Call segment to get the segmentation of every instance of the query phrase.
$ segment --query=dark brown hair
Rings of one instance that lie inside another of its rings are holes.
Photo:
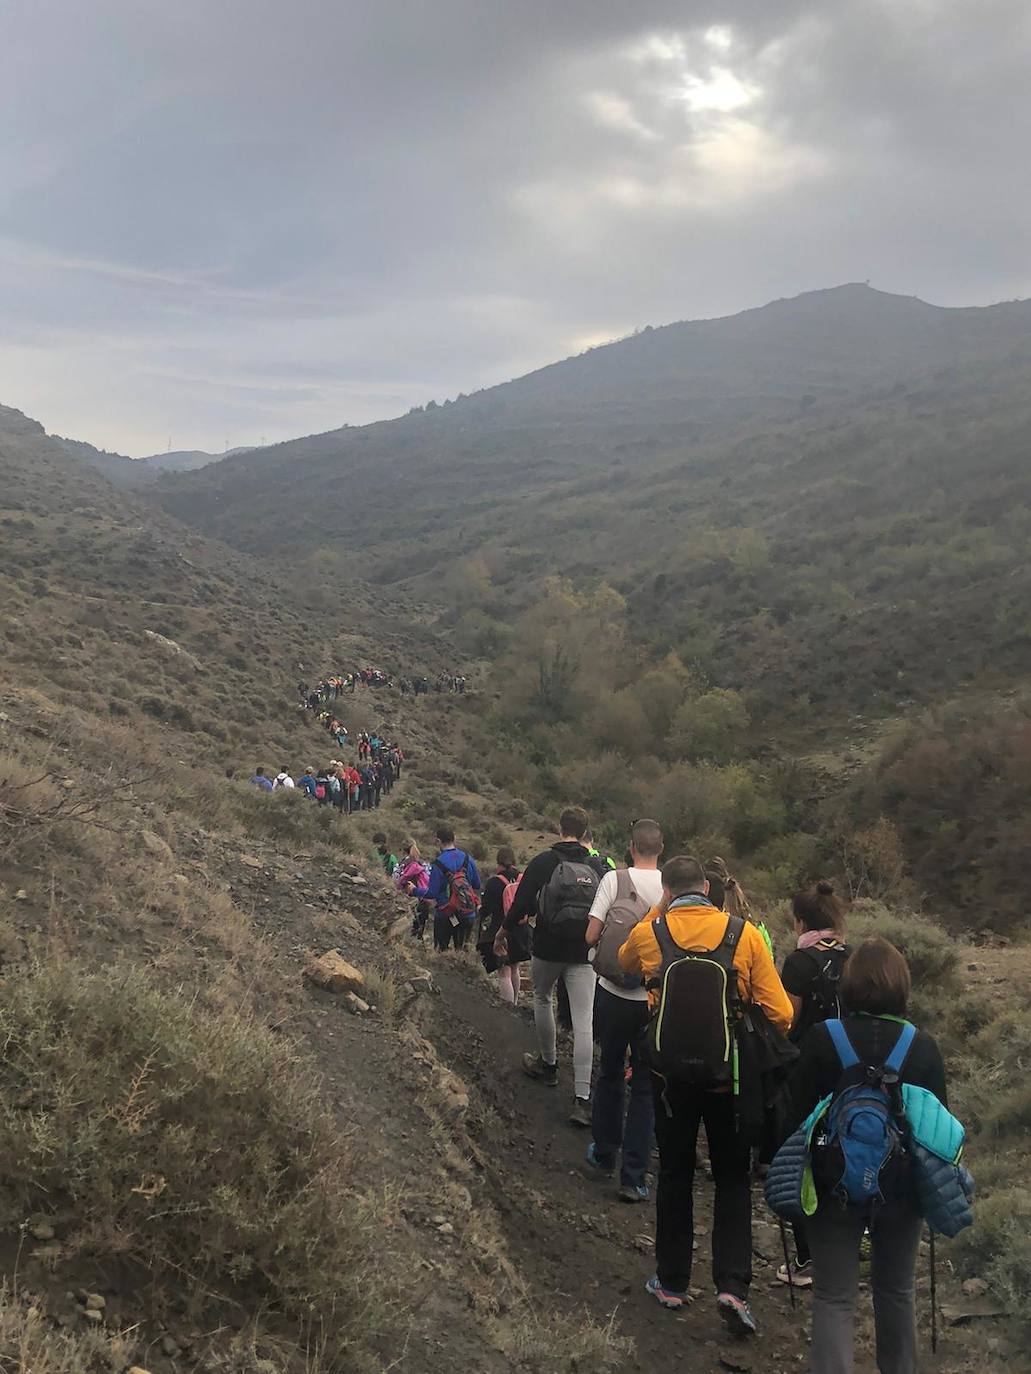
[[[692,856],[681,855],[670,859],[662,868],[661,873],[663,886],[668,889],[673,898],[690,893],[704,893],[706,878],[702,864]]]
[[[496,861],[500,867],[516,867],[516,859],[514,851],[511,846],[502,846],[497,852],[496,857]]]
[[[881,936],[865,940],[850,956],[845,964],[840,983],[841,999],[848,1011],[854,1013],[863,1012],[874,1015],[905,1015],[911,988],[911,978],[908,965],[904,957],[894,945]]]
[[[575,806],[564,809],[561,815],[559,821],[561,835],[580,840],[584,837],[589,828],[589,819],[586,811],[582,807]]]
[[[817,930],[830,929],[840,936],[844,934],[846,905],[842,898],[836,894],[833,883],[822,878],[796,893],[792,899],[792,909],[795,918],[802,923],[805,930]]]
[[[442,846],[448,846],[453,844],[455,839],[455,833],[453,827],[445,823],[442,823],[437,826],[435,834],[438,841]]]
[[[638,854],[643,857],[657,857],[662,853],[664,845],[663,834],[658,822],[650,819],[639,819],[634,823],[631,833],[631,843]]]

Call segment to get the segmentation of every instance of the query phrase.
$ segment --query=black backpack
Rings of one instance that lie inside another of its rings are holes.
[[[734,1086],[737,1057],[735,1035],[739,996],[734,957],[745,923],[742,918],[729,916],[724,937],[716,949],[683,949],[673,940],[664,914],[651,923],[661,955],[660,970],[649,986],[659,989],[659,998],[649,1030],[650,1066],[661,1076],[674,1083],[708,1088]]]
[[[590,910],[598,889],[600,878],[598,871],[590,862],[561,858],[542,892],[538,906],[537,927],[562,941],[574,942],[585,938]]]
[[[845,964],[851,951],[848,946],[825,940],[805,951],[814,968],[814,976],[804,996],[801,1018],[792,1033],[792,1039],[797,1041],[811,1026],[841,1017],[840,983]]]

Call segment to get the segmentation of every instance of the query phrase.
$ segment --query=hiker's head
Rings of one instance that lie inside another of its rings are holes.
[[[516,866],[516,857],[512,846],[502,846],[497,850],[496,861],[500,868],[510,868]]]
[[[841,1000],[849,1012],[876,1015],[905,1016],[911,989],[911,977],[907,962],[898,949],[882,936],[865,940],[849,957],[845,964],[840,983]]]
[[[730,915],[746,920],[751,918],[750,906],[743,890],[737,880],[730,872],[726,861],[717,855],[705,864],[705,873],[709,883],[709,897],[713,904]]]
[[[387,836],[382,832],[377,832],[372,837],[374,845],[376,846],[378,850],[385,850],[387,843]]]
[[[405,842],[404,851],[409,859],[416,861],[420,860],[420,851],[415,839],[410,839]]]
[[[255,775],[259,777],[264,776],[265,771],[263,766],[258,766],[255,771]]]
[[[568,840],[582,841],[589,830],[589,819],[585,810],[581,807],[574,806],[564,809],[559,819],[559,825],[561,837]]]
[[[702,864],[692,856],[680,855],[671,859],[662,867],[661,874],[663,887],[670,900],[689,894],[707,895],[709,887]]]
[[[657,821],[650,819],[637,819],[631,828],[630,852],[633,859],[656,860],[662,852],[664,845],[662,831]]]
[[[812,930],[832,930],[839,935],[844,933],[846,905],[842,898],[836,893],[833,883],[823,878],[796,893],[791,900],[796,932],[800,934]]]
[[[437,826],[435,834],[440,845],[445,848],[455,843],[455,833],[453,827],[442,823]]]

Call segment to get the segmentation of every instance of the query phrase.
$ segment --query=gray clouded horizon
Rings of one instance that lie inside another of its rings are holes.
[[[819,0],[679,0],[376,0],[203,0],[40,0],[3,17],[0,65],[0,400],[39,418],[49,430],[130,454],[273,441],[404,412],[411,406],[501,381],[641,325],[732,313],[777,297],[852,280],[954,306],[1031,295],[1031,195],[1023,172],[1031,123],[1031,12],[1021,0]]]

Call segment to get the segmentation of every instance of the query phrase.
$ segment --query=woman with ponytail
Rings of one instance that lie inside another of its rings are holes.
[[[738,917],[755,925],[763,937],[772,958],[773,954],[772,939],[766,926],[762,919],[753,914],[747,897],[739,882],[730,872],[726,860],[717,856],[705,863],[705,872],[709,885],[709,900],[728,915]]]

